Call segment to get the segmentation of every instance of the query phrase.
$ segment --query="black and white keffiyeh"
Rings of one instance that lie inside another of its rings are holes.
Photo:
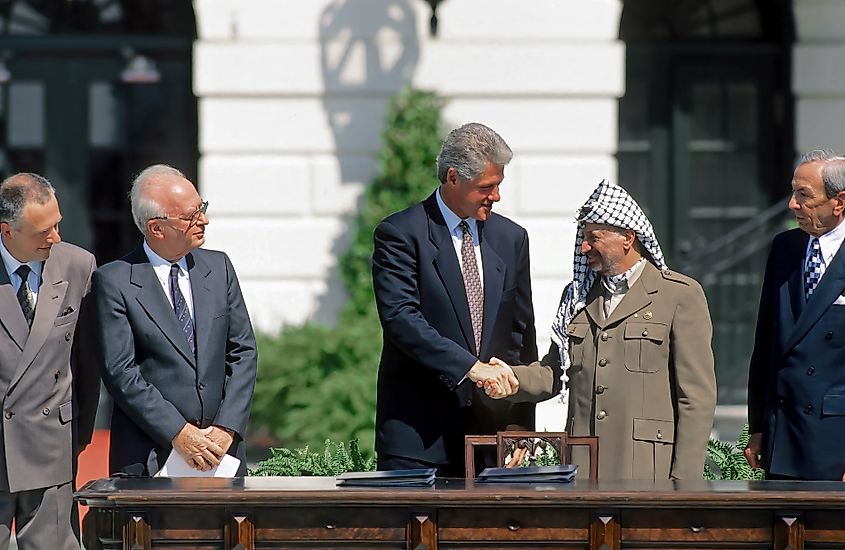
[[[569,342],[566,330],[569,324],[578,312],[585,307],[585,300],[598,274],[589,267],[586,255],[582,253],[581,248],[584,237],[583,227],[585,223],[607,224],[634,231],[639,242],[647,252],[646,257],[661,271],[667,269],[661,249],[653,231],[652,225],[636,201],[621,187],[605,179],[601,181],[585,203],[580,209],[577,217],[578,227],[576,234],[574,253],[573,278],[564,291],[564,297],[551,329],[551,339],[557,344],[560,354],[563,386],[560,394],[565,392],[568,379],[567,371],[570,365],[569,352]]]

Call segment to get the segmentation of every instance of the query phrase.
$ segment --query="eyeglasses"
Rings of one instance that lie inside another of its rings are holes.
[[[198,220],[200,215],[205,215],[207,211],[209,203],[208,201],[202,201],[195,211],[190,214],[186,216],[157,216],[149,218],[151,220],[156,220],[177,219],[188,222],[192,225]]]

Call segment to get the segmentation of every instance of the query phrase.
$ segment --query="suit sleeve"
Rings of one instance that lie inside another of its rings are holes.
[[[413,247],[399,229],[389,222],[381,222],[374,231],[373,277],[374,290],[379,314],[385,337],[425,368],[448,378],[452,387],[456,387],[463,379],[476,360],[475,356],[452,340],[443,336],[427,322],[420,309],[420,298],[417,277],[417,256]]]
[[[677,419],[675,434],[674,454],[670,476],[679,479],[702,477],[707,442],[711,431],[716,402],[716,385],[713,354],[711,345],[712,327],[705,295],[699,284],[692,282],[679,301],[672,324],[670,336],[671,367],[674,373]]]
[[[247,426],[255,383],[257,366],[257,354],[255,338],[248,313],[234,269],[228,257],[224,255],[226,272],[229,324],[227,336],[225,364],[226,378],[223,400],[213,423],[234,431],[243,439]]]
[[[524,402],[537,403],[551,398],[560,392],[562,384],[560,379],[561,373],[558,346],[552,343],[547,354],[542,360],[526,365],[519,365],[511,366],[519,382],[519,391],[507,399],[513,402]]]
[[[77,442],[78,446],[83,447],[87,446],[92,438],[97,409],[99,400],[100,378],[96,362],[96,353],[92,350],[96,344],[96,340],[93,334],[93,300],[90,292],[92,275],[96,269],[96,259],[91,255],[90,262],[85,281],[85,288],[78,315],[76,332],[74,338],[71,356],[71,362],[73,374],[73,393],[76,410],[74,416],[76,424]]]
[[[99,270],[94,273],[92,280],[92,292],[94,300],[95,334],[98,344],[98,361],[103,381],[115,403],[142,429],[161,446],[169,446],[176,435],[186,424],[186,420],[171,402],[165,399],[157,388],[146,382],[135,359],[134,337],[127,314],[124,296],[111,277]]]
[[[756,326],[754,346],[750,362],[747,390],[748,415],[749,433],[758,433],[763,431],[765,414],[765,403],[768,384],[768,376],[772,346],[771,342],[772,334],[773,305],[776,298],[772,292],[774,276],[774,258],[776,247],[773,246],[768,258],[763,282]]]

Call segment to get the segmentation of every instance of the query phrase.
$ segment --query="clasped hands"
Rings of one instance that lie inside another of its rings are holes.
[[[488,364],[478,361],[473,365],[468,374],[468,378],[472,381],[480,388],[484,388],[486,394],[493,399],[499,399],[513,395],[518,391],[519,386],[519,382],[510,366],[506,363],[497,358],[493,357]]]
[[[229,449],[233,441],[233,436],[223,428],[216,426],[212,426],[205,428],[199,428],[187,422],[172,441],[172,446],[192,468],[202,471],[207,471],[217,466],[224,455]]]

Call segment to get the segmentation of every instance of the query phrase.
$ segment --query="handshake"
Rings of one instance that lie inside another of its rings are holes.
[[[480,388],[484,388],[486,395],[494,399],[501,399],[516,394],[519,388],[519,381],[508,364],[493,356],[488,363],[477,361],[470,370],[467,376],[472,381]]]

